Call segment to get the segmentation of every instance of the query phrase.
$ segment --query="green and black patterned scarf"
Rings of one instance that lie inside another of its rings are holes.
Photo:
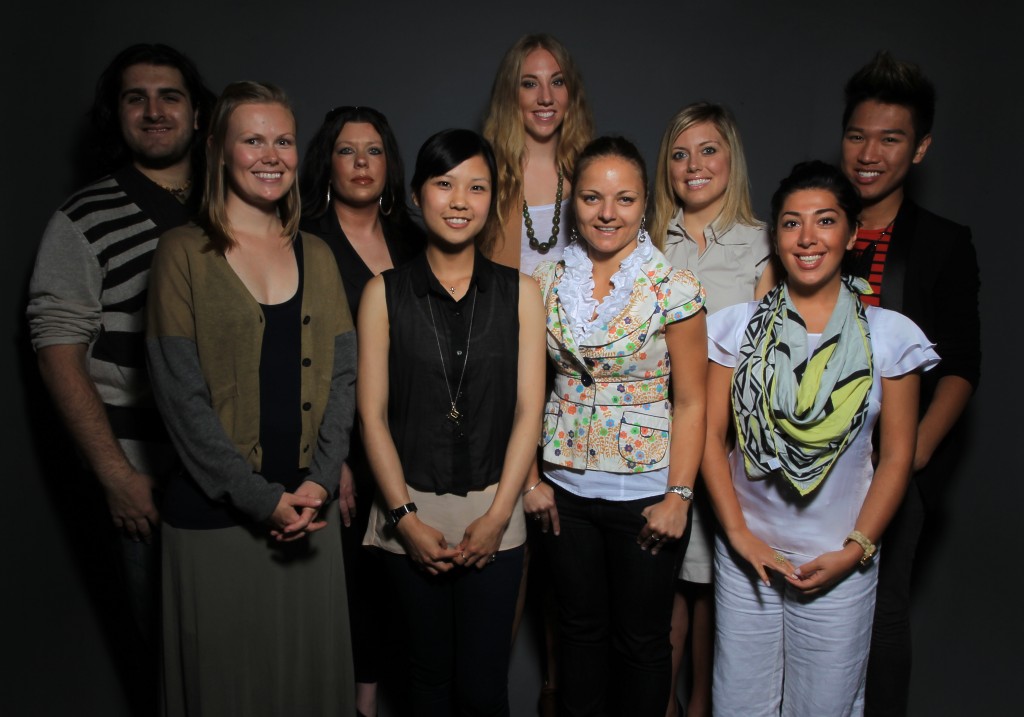
[[[834,464],[865,423],[872,380],[872,356],[866,310],[857,295],[872,291],[865,280],[844,276],[837,304],[812,355],[808,356],[806,326],[790,300],[785,283],[775,288],[761,300],[745,330],[732,383],[732,397],[739,447],[743,452],[747,474],[753,480],[779,471],[803,497],[818,488]]]

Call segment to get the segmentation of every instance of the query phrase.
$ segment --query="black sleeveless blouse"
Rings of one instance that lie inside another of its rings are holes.
[[[432,274],[424,252],[403,266],[383,273],[390,326],[389,376],[389,424],[408,485],[421,491],[464,496],[470,491],[480,490],[499,481],[512,426],[517,397],[519,324],[518,320],[519,272],[489,261],[477,252],[469,291],[457,302]],[[454,398],[465,360],[466,369],[455,405],[461,416],[453,421],[446,379]]]

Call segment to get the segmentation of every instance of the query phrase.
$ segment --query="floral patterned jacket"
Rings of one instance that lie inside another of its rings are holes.
[[[566,467],[624,473],[659,470],[668,466],[671,419],[669,384],[670,362],[665,333],[667,326],[702,311],[706,293],[692,272],[673,269],[663,255],[655,249],[633,286],[626,308],[607,324],[599,327],[587,338],[588,345],[577,346],[559,298],[559,285],[566,272],[564,262],[542,264],[533,275],[540,285],[545,302],[548,353],[555,367],[555,384],[545,410],[541,443],[545,461]]]

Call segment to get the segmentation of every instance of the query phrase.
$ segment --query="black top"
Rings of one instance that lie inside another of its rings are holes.
[[[367,267],[347,238],[334,210],[330,208],[318,218],[304,219],[301,225],[303,231],[319,236],[328,244],[335,256],[345,289],[353,321],[357,320],[359,303],[365,286],[373,277],[372,271]],[[394,267],[400,267],[424,249],[425,235],[422,229],[410,220],[399,224],[382,215],[381,222],[386,244]]]
[[[424,252],[402,267],[383,273],[390,326],[389,377],[389,425],[408,484],[418,490],[465,496],[470,490],[480,490],[499,481],[513,421],[517,395],[519,274],[515,270],[492,263],[477,252],[469,291],[457,302],[432,274]],[[454,397],[466,355],[467,337],[469,354],[456,408],[463,416],[456,422],[449,418],[451,407],[445,376]]]
[[[349,241],[340,225],[336,212],[330,208],[319,217],[304,219],[301,225],[301,230],[321,237],[333,252],[341,275],[353,321],[357,321],[359,304],[364,288],[373,275]],[[381,223],[387,247],[393,266],[399,267],[422,251],[425,243],[425,235],[422,229],[411,221],[397,222],[381,214]],[[359,510],[368,509],[368,503],[375,489],[372,473],[358,427],[354,425],[350,437],[350,448],[346,462],[352,471],[358,497],[362,499]]]
[[[302,242],[295,240],[292,247],[298,266],[298,285],[295,294],[284,303],[273,305],[260,304],[264,319],[264,330],[261,348],[259,379],[260,401],[260,447],[262,451],[261,474],[267,481],[282,484],[286,491],[293,492],[301,485],[305,472],[297,469],[301,431],[301,310],[304,282]],[[252,523],[250,519],[227,503],[211,500],[192,478],[183,473],[172,477],[168,483],[162,507],[163,517],[170,525],[185,529],[217,529]]]

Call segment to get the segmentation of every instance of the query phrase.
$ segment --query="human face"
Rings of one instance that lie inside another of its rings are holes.
[[[546,142],[555,138],[562,124],[569,101],[569,97],[561,69],[553,55],[545,49],[539,48],[530,52],[523,61],[519,92],[519,105],[522,113],[525,130],[528,136],[538,142]]]
[[[673,190],[687,212],[695,212],[707,209],[720,210],[724,201],[730,175],[731,154],[729,148],[715,125],[709,121],[692,125],[678,134],[673,143],[670,156],[669,169]]]
[[[271,207],[288,193],[295,179],[295,169],[298,163],[294,118],[290,110],[280,104],[246,103],[238,106],[230,115],[225,141],[224,159],[229,194],[250,205],[265,208]]]
[[[777,251],[787,274],[787,283],[791,291],[805,295],[822,288],[838,284],[843,256],[854,245],[856,238],[856,226],[851,226],[833,192],[823,189],[806,189],[793,192],[785,200],[779,214],[776,230]]]
[[[477,155],[464,161],[444,174],[429,178],[414,197],[414,203],[420,207],[428,234],[443,244],[461,246],[473,241],[484,227],[490,210],[493,182],[488,164],[482,155]]]
[[[197,115],[185,86],[184,79],[178,69],[167,65],[136,64],[124,69],[118,104],[119,122],[122,134],[137,166],[144,168],[167,168],[187,160],[195,132],[198,128]]]
[[[335,141],[332,160],[332,173],[331,178],[332,196],[338,201],[354,206],[365,206],[377,202],[383,194],[387,175],[387,163],[382,138],[372,124],[363,122],[347,122],[341,129]]]
[[[903,185],[910,167],[922,161],[932,139],[927,135],[919,141],[915,138],[911,110],[905,106],[881,103],[874,100],[866,100],[855,107],[845,130],[842,145],[842,170],[856,187],[865,203],[874,204],[894,195],[901,197]]]
[[[585,166],[584,171],[578,176],[575,190],[575,208],[578,232],[587,244],[591,259],[621,261],[635,248],[645,208],[645,196],[643,180],[638,167],[627,159],[616,156],[596,158]]]

